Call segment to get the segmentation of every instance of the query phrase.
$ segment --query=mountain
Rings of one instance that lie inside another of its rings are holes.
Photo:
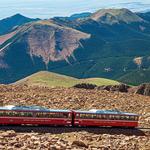
[[[82,20],[76,21],[69,23],[64,21],[58,20],[59,24],[61,22],[65,25],[70,24],[68,25],[83,32],[91,34],[91,38],[87,42],[83,42],[82,44],[84,48],[76,50],[74,54],[75,58],[81,63],[75,63],[71,66],[53,70],[58,72],[67,74],[78,77],[103,77],[118,80],[125,75],[133,71],[143,72],[143,70],[149,70],[150,66],[150,59],[149,61],[150,51],[149,47],[150,45],[149,41],[150,35],[150,22],[147,20],[145,20],[136,14],[126,9],[105,9],[96,12],[89,18]],[[136,83],[134,79],[129,82],[135,85],[143,82],[143,80],[140,80]],[[141,58],[142,67],[140,67],[136,60],[140,59]],[[74,72],[73,70],[78,68],[78,72]],[[128,83],[127,80],[122,80],[120,81]],[[111,16],[110,18],[107,16]],[[133,79],[131,75],[131,79]]]
[[[145,12],[147,13],[138,13],[136,14],[145,20],[149,21],[150,23],[150,12]]]
[[[124,9],[117,9],[119,10],[113,9],[102,9],[98,11],[91,16],[91,19],[96,20],[94,21],[100,22],[106,24],[117,24],[121,22],[123,23],[127,23],[128,25],[128,23],[137,22],[141,22],[144,20],[137,15],[133,13],[127,9],[123,8]]]
[[[17,14],[15,15],[10,17],[0,20],[0,35],[6,34],[7,33],[11,31],[11,30],[17,26],[19,26],[25,24],[25,23],[37,20],[39,19],[34,19],[28,18],[24,16],[20,15],[22,14]]]
[[[54,73],[45,71],[41,71],[41,72],[36,73],[23,79],[18,81],[12,85],[25,84],[31,86],[36,85],[40,86],[55,87],[71,87],[75,85],[75,84],[84,83],[89,83],[99,85],[97,86],[104,85],[115,85],[119,84],[119,82],[102,78],[95,78],[79,79],[67,76]]]
[[[42,20],[25,24],[16,28],[8,34],[0,36],[0,83],[11,83],[16,81],[41,70],[46,70],[79,78],[89,78],[98,77],[107,78],[135,85],[144,82],[140,77],[138,82],[134,80],[133,74],[130,72],[141,72],[145,74],[150,68],[150,22],[142,17],[138,14],[126,9],[102,9],[86,17],[77,17],[77,19],[69,19],[66,17],[58,17],[47,20]],[[126,76],[130,81],[125,78]],[[150,82],[148,78],[147,82]]]
[[[1,77],[0,82],[5,83],[13,82],[37,71],[42,70],[47,70],[48,68],[49,62],[55,62],[63,60],[69,64],[68,56],[75,60],[73,53],[74,50],[80,46],[80,39],[86,39],[90,37],[90,35],[76,30],[74,29],[63,26],[60,26],[56,24],[49,20],[42,20],[44,21],[39,21],[31,23],[26,24],[18,28],[7,36],[8,38],[4,34],[5,40],[1,45],[0,48],[0,72],[1,70],[0,77]],[[3,39],[3,35],[0,38]]]
[[[83,12],[85,13],[74,14],[67,18],[70,18],[70,20],[80,19],[89,17],[93,14],[89,12]]]

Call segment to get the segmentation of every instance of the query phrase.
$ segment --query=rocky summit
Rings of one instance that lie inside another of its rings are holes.
[[[134,150],[149,150],[150,144],[150,133],[149,129],[150,125],[150,97],[131,93],[121,93],[117,91],[110,91],[94,89],[88,89],[66,88],[53,88],[34,86],[30,86],[23,84],[25,85],[8,85],[10,86],[2,85],[0,87],[0,101],[1,105],[37,105],[44,106],[48,108],[71,109],[117,109],[123,111],[131,112],[140,114],[139,129],[133,129],[111,128],[88,128],[46,127],[16,126],[0,126],[0,149],[13,149],[24,150],[29,149],[60,150],[73,150],[109,150],[113,149]]]

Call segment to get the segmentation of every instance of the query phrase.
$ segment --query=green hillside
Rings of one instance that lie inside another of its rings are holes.
[[[120,78],[119,77],[119,81],[124,81],[122,82],[127,83],[133,85],[138,85],[143,83],[147,83],[150,82],[150,69],[148,70],[143,70],[133,71],[129,73],[126,74]]]
[[[89,83],[99,85],[97,86],[104,85],[112,85],[119,84],[119,82],[107,79],[101,78],[95,78],[79,79],[63,75],[58,74],[45,71],[41,71],[41,72],[36,73],[30,76],[16,82],[15,84],[19,84],[24,83],[28,85],[36,85],[40,86],[57,87],[55,86],[64,87],[71,87],[76,84],[81,83]]]

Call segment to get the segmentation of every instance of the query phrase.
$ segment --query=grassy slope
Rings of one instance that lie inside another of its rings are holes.
[[[43,71],[41,71],[21,80],[18,81],[14,84],[25,83],[29,85],[34,85],[45,86],[54,87],[58,86],[63,87],[70,87],[78,83],[84,83],[82,82],[90,83],[98,85],[109,85],[120,84],[116,81],[110,80],[109,79],[99,78],[95,78],[79,79],[67,76],[54,73]]]
[[[125,75],[118,79],[120,81],[122,81],[129,84],[134,85],[138,85],[143,83],[147,83],[150,82],[150,69],[146,70],[143,70],[133,71]]]

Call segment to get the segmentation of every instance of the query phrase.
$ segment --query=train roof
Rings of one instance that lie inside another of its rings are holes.
[[[140,116],[137,114],[133,113],[129,113],[116,110],[102,110],[92,109],[88,111],[80,110],[74,111],[78,113],[82,113],[95,114],[110,114],[119,115],[123,115],[136,116]]]
[[[65,110],[61,109],[63,110],[59,109],[49,109],[44,107],[38,106],[18,106],[12,105],[8,105],[6,106],[0,107],[0,110],[8,110],[23,111],[33,111],[48,112],[72,112],[69,110]]]

